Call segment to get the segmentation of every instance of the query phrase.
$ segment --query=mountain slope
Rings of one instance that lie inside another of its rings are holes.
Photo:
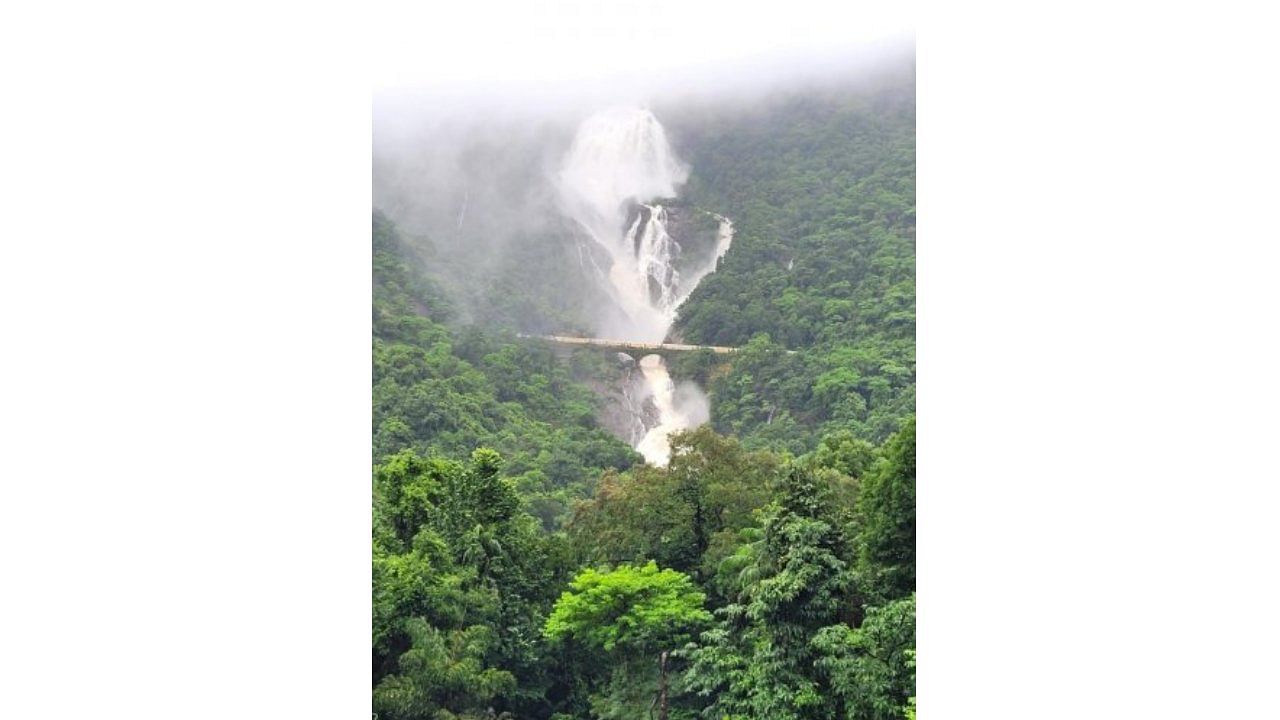
[[[629,468],[638,458],[630,448],[598,427],[595,420],[599,397],[571,377],[569,367],[550,352],[518,341],[514,336],[474,328],[454,329],[443,324],[450,316],[450,305],[427,277],[423,259],[405,245],[393,224],[378,212],[373,215],[374,321],[373,447],[375,463],[404,449],[465,459],[477,445],[495,448],[506,458],[503,474],[515,478],[523,496],[546,525],[553,526],[574,498],[586,496],[604,468]]]
[[[712,383],[713,422],[717,430],[741,435],[748,444],[804,452],[822,435],[845,430],[877,442],[887,437],[914,408],[915,252],[914,82],[908,76],[855,92],[804,93],[761,107],[727,107],[708,113],[675,114],[671,122],[681,150],[693,167],[686,194],[690,202],[725,213],[735,221],[735,244],[716,272],[707,277],[681,309],[676,331],[688,342],[748,347],[729,373]]]

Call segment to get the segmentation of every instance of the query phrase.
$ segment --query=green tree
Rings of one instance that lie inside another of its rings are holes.
[[[740,580],[737,601],[719,611],[720,623],[686,651],[692,665],[684,677],[689,687],[710,701],[706,716],[766,717],[779,720],[814,720],[840,717],[828,697],[828,678],[814,664],[820,657],[809,641],[823,628],[852,619],[852,578],[848,558],[852,551],[822,480],[796,466],[786,476],[780,498],[769,511],[761,537],[734,559],[744,566],[737,573]]]
[[[870,608],[861,626],[854,630],[845,624],[824,628],[816,634],[811,642],[819,658],[814,664],[830,678],[830,691],[845,707],[846,716],[852,720],[898,720],[904,716],[914,692],[915,604],[914,595],[878,608]]]
[[[579,505],[570,524],[571,534],[583,549],[585,562],[621,563],[654,560],[660,565],[687,573],[700,582],[713,575],[719,562],[734,551],[739,530],[759,524],[755,511],[769,502],[772,482],[782,461],[770,452],[750,452],[734,439],[721,436],[706,426],[697,429],[676,434],[671,439],[672,456],[668,467],[641,466],[620,474],[609,473],[600,481],[594,499]]]
[[[656,656],[659,676],[655,700],[660,718],[666,720],[669,712],[668,681],[668,661],[671,650],[680,646],[702,625],[712,618],[703,607],[705,597],[684,574],[668,569],[659,569],[655,562],[638,567],[624,565],[608,572],[586,569],[578,575],[556,603],[544,629],[546,636],[555,641],[571,639],[584,646],[601,650],[621,665],[637,658]]]
[[[404,719],[468,716],[490,707],[527,716],[532,703],[542,704],[541,627],[551,588],[556,585],[555,539],[542,536],[538,521],[522,511],[513,482],[501,475],[502,457],[492,450],[481,448],[465,464],[436,457],[422,458],[409,449],[395,455],[374,471],[373,642],[375,700],[387,717]]]
[[[475,626],[444,633],[421,620],[412,620],[406,624],[412,639],[412,647],[400,657],[400,673],[386,679],[374,689],[373,709],[379,716],[400,720],[442,720],[446,718],[491,718],[489,702],[501,694],[513,692],[517,682],[510,672],[485,666],[485,659],[494,644],[494,633],[489,627]]]
[[[859,508],[860,523],[858,571],[864,596],[870,604],[877,605],[910,595],[915,589],[915,421],[913,416],[905,422],[902,430],[886,443],[882,460],[866,478],[860,491]]]
[[[855,436],[851,431],[843,430],[824,437],[817,448],[808,458],[815,466],[834,469],[852,478],[862,478],[873,464],[877,456],[875,446],[868,442]]]

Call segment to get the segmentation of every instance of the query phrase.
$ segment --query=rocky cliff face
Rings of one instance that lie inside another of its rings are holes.
[[[612,374],[606,377],[592,378],[585,381],[604,401],[596,415],[597,422],[612,434],[635,447],[652,427],[660,423],[659,412],[637,361],[628,354],[619,352],[615,354]]]

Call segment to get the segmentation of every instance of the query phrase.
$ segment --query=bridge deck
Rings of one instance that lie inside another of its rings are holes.
[[[645,350],[653,352],[710,350],[718,354],[728,354],[736,352],[739,348],[719,346],[696,345],[669,343],[647,343],[631,341],[597,338],[577,337],[550,335],[521,335],[521,337],[535,338],[559,344],[571,345],[594,346],[609,348],[640,350]]]

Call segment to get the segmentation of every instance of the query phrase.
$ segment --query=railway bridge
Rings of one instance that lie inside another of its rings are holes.
[[[566,347],[584,346],[631,353],[639,351],[648,354],[666,355],[670,353],[709,350],[715,354],[725,355],[737,352],[738,348],[733,347],[668,343],[647,343],[634,341],[598,338],[551,335],[529,335],[521,334],[520,337],[540,340]]]

